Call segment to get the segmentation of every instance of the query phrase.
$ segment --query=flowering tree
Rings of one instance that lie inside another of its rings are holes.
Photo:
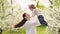
[[[19,5],[15,4],[14,1],[15,0],[0,0],[0,8],[1,6],[0,11],[0,28],[2,28],[4,30],[13,28],[13,25],[18,21],[22,19],[22,15],[24,12]]]
[[[13,26],[16,22],[17,24],[17,21],[19,21],[23,18],[21,17],[24,12],[25,11],[23,11],[21,6],[15,3],[15,0],[0,0],[0,28],[3,30],[9,30],[14,29]],[[40,7],[39,2],[38,0],[33,0],[36,1],[37,5],[37,6],[40,10],[41,7],[43,9],[45,10],[42,10],[42,14],[45,18],[48,23],[49,27],[48,25],[47,32],[50,34],[51,31],[52,33],[53,34],[58,34],[58,33],[60,30],[60,0],[49,0],[51,4],[52,5],[45,9],[44,9],[45,7],[42,5]]]

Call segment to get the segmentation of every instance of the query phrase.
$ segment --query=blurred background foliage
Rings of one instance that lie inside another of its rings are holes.
[[[16,34],[14,33],[15,31],[16,30],[16,32],[18,31],[18,32],[21,32],[21,34],[24,34],[21,31],[24,31],[25,32],[25,29],[24,28],[17,30],[13,28],[13,25],[15,25],[16,23],[19,22],[20,20],[22,20],[22,14],[26,11],[22,9],[22,7],[20,5],[15,4],[14,0],[0,0],[0,27],[1,29],[4,30],[3,34],[5,33],[8,33],[9,34],[9,31],[11,34]],[[39,4],[39,2],[36,2],[37,5],[35,6],[38,8],[42,11],[42,15],[44,16],[45,20],[48,22],[49,26],[51,26],[51,27],[55,27],[59,29],[60,28],[60,0],[49,0],[49,2],[52,4],[47,8],[44,5],[41,4]],[[33,0],[33,1],[37,1],[37,0]],[[38,32],[39,34],[42,34]],[[37,29],[39,29],[39,27]],[[43,29],[42,30],[43,31]],[[20,31],[20,30],[22,30]]]

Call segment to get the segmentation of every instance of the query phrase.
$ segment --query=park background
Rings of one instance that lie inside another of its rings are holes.
[[[15,29],[13,26],[19,22],[23,19],[22,16],[22,14],[26,12],[30,14],[31,16],[31,12],[28,8],[28,5],[33,4],[38,8],[41,10],[42,14],[47,22],[49,26],[47,30],[47,33],[49,30],[50,33],[48,34],[52,34],[56,32],[59,34],[60,34],[60,0],[0,0],[0,34],[2,29],[2,34],[26,34],[25,27],[24,26],[20,28]],[[36,27],[37,31],[37,34],[45,34],[45,33],[47,26],[38,26]],[[51,31],[51,29],[52,29],[52,30]]]

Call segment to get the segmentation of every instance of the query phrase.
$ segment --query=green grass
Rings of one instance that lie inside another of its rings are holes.
[[[25,28],[24,28],[17,30],[18,31],[12,30],[7,31],[9,30],[3,31],[3,33],[1,34],[26,34]],[[45,32],[46,26],[39,26],[35,29],[37,29],[37,34],[44,34]]]
[[[38,26],[37,29],[37,34],[45,34],[46,28],[46,26]]]

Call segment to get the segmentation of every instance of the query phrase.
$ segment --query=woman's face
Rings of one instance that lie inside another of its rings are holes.
[[[24,18],[29,19],[31,18],[29,14],[27,13],[26,12],[26,17]]]

